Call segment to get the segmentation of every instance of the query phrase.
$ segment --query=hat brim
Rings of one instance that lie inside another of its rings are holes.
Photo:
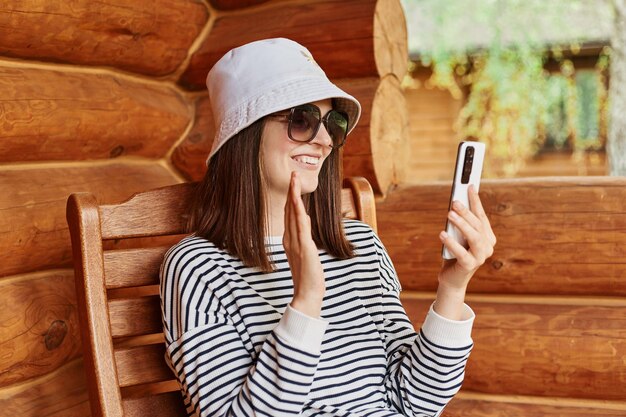
[[[354,129],[361,115],[361,106],[358,100],[341,89],[324,77],[306,77],[282,81],[263,94],[248,100],[240,105],[226,111],[229,117],[224,119],[217,129],[213,144],[213,148],[208,156],[207,161],[220,149],[227,140],[258,120],[270,114],[299,105],[327,99],[334,99],[335,110],[347,112],[348,118],[348,134]]]

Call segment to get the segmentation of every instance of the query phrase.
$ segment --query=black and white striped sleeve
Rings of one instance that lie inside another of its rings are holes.
[[[268,416],[299,416],[309,392],[319,362],[321,342],[327,325],[324,321],[308,317],[292,309],[288,306],[274,329],[270,332],[258,351],[252,350],[246,345],[244,331],[223,306],[219,299],[211,290],[207,277],[183,268],[178,271],[166,265],[162,271],[162,293],[164,326],[166,330],[182,326],[167,343],[166,357],[180,384],[189,415],[236,417]],[[192,280],[194,284],[193,294],[203,294],[199,297],[191,296],[181,289],[190,287],[180,283],[185,280]]]
[[[386,382],[388,402],[405,416],[438,416],[446,405],[459,390],[463,381],[466,363],[473,346],[471,336],[474,314],[469,307],[465,306],[470,319],[462,321],[449,320],[437,314],[431,306],[420,331],[416,333],[399,299],[401,288],[396,272],[390,259],[378,237],[374,235],[379,261],[379,267],[383,289],[383,335],[388,358]]]

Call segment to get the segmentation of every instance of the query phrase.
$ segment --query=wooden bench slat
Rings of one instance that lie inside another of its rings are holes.
[[[351,190],[343,188],[341,193],[342,197],[341,196],[342,202],[342,213],[343,217],[353,219],[357,218],[357,210],[355,206],[354,202],[351,196]]]
[[[585,406],[584,404],[578,405],[565,404],[561,405],[551,405],[532,403],[511,403],[499,401],[464,399],[460,395],[452,400],[444,410],[442,417],[558,417],[609,417],[618,416],[623,417],[626,413],[626,403],[623,410],[601,407],[594,408],[593,405]]]
[[[194,190],[195,183],[184,183],[173,186],[169,186],[137,194],[121,204],[99,206],[101,222],[102,239],[118,239],[134,237],[179,234],[184,232],[186,220],[183,208],[188,206]],[[150,210],[144,209],[150,206]]]
[[[107,289],[151,285],[159,284],[159,271],[163,258],[169,247],[155,247],[153,248],[146,248],[130,249],[107,251],[104,252],[104,260],[105,280]]]
[[[114,338],[118,337],[135,336],[151,334],[162,333],[163,330],[161,318],[160,301],[158,296],[145,297],[129,299],[113,299],[108,302],[112,337]]]
[[[139,384],[157,382],[175,379],[175,376],[165,362],[165,343],[154,344],[121,349],[115,350],[115,358],[118,374],[118,380],[120,387],[126,387]],[[150,366],[145,365],[150,364]]]
[[[123,398],[124,417],[144,417],[148,416],[169,417],[179,417],[188,415],[184,408],[181,394],[179,390],[172,392],[136,398]]]

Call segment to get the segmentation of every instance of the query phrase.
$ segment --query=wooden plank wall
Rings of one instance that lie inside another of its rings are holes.
[[[70,241],[65,218],[66,199],[71,192],[93,192],[100,203],[124,200],[135,192],[203,177],[213,134],[212,117],[204,84],[205,75],[219,57],[233,47],[261,38],[290,37],[308,47],[329,76],[363,103],[363,117],[344,152],[345,174],[366,176],[381,195],[399,175],[407,132],[406,110],[400,84],[407,62],[406,28],[400,0],[135,0],[131,2],[75,0],[45,1],[0,2],[0,213],[0,416],[89,416],[75,303]],[[389,109],[396,116],[391,129],[381,123]]]
[[[470,284],[467,300],[477,316],[473,335],[475,346],[468,365],[466,379],[460,395],[451,404],[445,416],[517,416],[626,415],[626,238],[626,177],[540,177],[509,180],[486,180],[481,186],[481,198],[498,239],[495,253],[477,273]],[[393,261],[403,286],[403,304],[417,327],[434,297],[441,260],[441,246],[437,236],[444,226],[451,182],[431,182],[422,184],[402,185],[391,191],[387,199],[377,204],[379,233]]]

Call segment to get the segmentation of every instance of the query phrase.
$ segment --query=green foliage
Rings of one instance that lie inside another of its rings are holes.
[[[420,12],[430,17],[420,25],[427,31],[429,22],[433,24],[429,40],[424,42],[420,51],[421,64],[431,66],[433,74],[429,82],[433,86],[448,89],[455,98],[462,98],[464,89],[470,91],[455,127],[461,138],[470,137],[487,143],[490,162],[486,167],[486,176],[514,176],[527,160],[547,145],[556,149],[570,147],[575,154],[587,149],[597,149],[602,147],[606,129],[606,75],[608,64],[608,51],[606,47],[600,58],[597,71],[576,72],[572,62],[563,58],[563,51],[557,47],[547,47],[552,40],[567,39],[567,48],[576,53],[584,39],[576,33],[567,20],[571,11],[583,6],[582,0],[556,1],[520,0],[404,0],[405,7],[410,3],[418,5]],[[560,62],[560,72],[551,74],[543,68],[549,57]]]
[[[514,175],[520,168],[525,156],[535,153],[540,145],[539,127],[544,125],[549,102],[544,92],[547,86],[547,78],[543,69],[543,62],[541,56],[533,51],[507,48],[494,51],[477,59],[472,74],[468,79],[471,83],[471,93],[461,112],[457,128],[462,137],[472,137],[488,143],[491,166],[501,172],[493,173],[508,176]]]

